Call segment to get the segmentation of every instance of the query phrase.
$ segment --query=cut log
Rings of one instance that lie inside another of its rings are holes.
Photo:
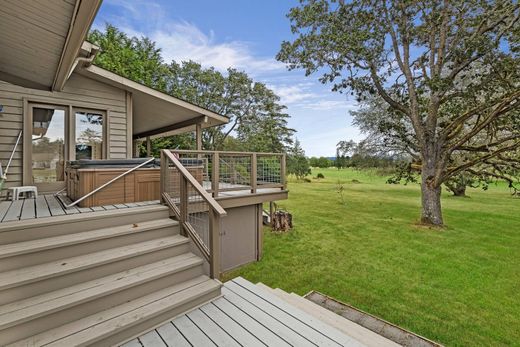
[[[273,217],[271,222],[272,230],[278,232],[286,232],[292,229],[292,215],[289,213],[285,211],[278,211],[274,212]]]

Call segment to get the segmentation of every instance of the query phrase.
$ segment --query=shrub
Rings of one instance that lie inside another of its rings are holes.
[[[316,177],[316,178],[320,179],[324,179],[325,178],[323,174],[322,173],[318,173]]]

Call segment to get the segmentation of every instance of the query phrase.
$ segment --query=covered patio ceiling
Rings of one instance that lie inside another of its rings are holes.
[[[0,79],[11,83],[30,88],[48,90],[61,90],[66,82],[82,44],[101,3],[101,0],[82,1],[78,0],[46,1],[22,0],[2,0],[0,7]]]
[[[195,130],[198,123],[203,128],[211,127],[228,123],[228,118],[211,111],[145,86],[93,65],[86,67],[82,67],[79,71],[82,75],[123,89],[132,93],[133,120],[133,139],[171,135]]]

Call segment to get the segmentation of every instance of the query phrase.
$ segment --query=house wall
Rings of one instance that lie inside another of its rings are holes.
[[[131,119],[131,102],[127,102],[131,96],[125,91],[91,79],[78,74],[73,73],[62,92],[51,92],[25,88],[2,81],[0,81],[0,105],[3,105],[3,110],[0,114],[0,160],[4,168],[7,162],[19,132],[23,129],[24,113],[24,105],[28,102],[48,103],[66,106],[78,107],[106,111],[108,120],[107,143],[107,157],[111,159],[118,159],[132,157],[132,152],[127,150],[131,145],[131,120],[127,122],[127,114]],[[22,184],[23,163],[22,159],[23,153],[23,144],[21,140],[11,165],[6,186],[14,186]]]

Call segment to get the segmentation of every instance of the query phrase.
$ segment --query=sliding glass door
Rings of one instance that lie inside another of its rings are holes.
[[[42,191],[55,191],[64,187],[65,181],[65,177],[64,173],[65,163],[68,157],[67,143],[68,133],[68,112],[67,108],[57,106],[37,105],[32,105],[31,110],[32,119],[31,126],[31,171],[32,183],[37,186]]]
[[[28,184],[37,186],[40,192],[55,192],[65,187],[65,166],[67,161],[83,159],[106,159],[106,114],[102,111],[74,108],[67,106],[36,104],[30,103],[27,122],[25,129],[26,133],[31,135],[30,139],[26,135],[26,143],[24,147],[24,154],[26,158],[24,168],[24,181]]]

